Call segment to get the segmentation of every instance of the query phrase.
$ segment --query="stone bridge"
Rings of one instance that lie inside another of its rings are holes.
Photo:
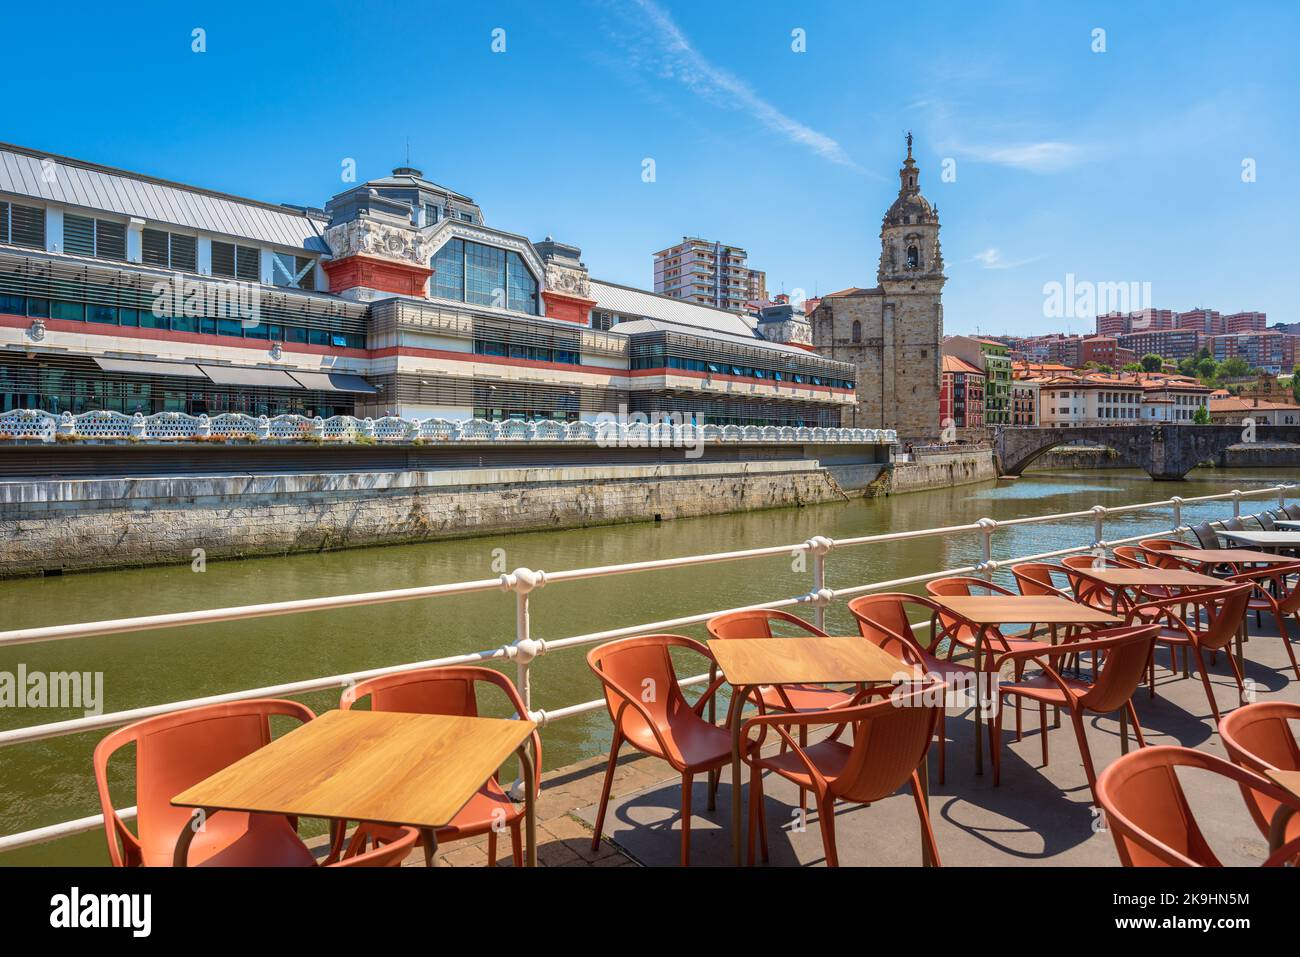
[[[1143,469],[1155,480],[1181,480],[1196,464],[1214,458],[1227,447],[1245,442],[1249,438],[1245,425],[1154,424],[1150,425],[1061,427],[1004,427],[995,440],[995,451],[1000,476],[1017,476],[1040,455],[1057,446],[1082,441],[1115,449],[1121,460]],[[1300,425],[1259,425],[1254,426],[1253,442],[1300,444]]]

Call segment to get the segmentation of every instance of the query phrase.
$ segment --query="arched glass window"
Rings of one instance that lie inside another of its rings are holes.
[[[851,336],[852,342],[857,343],[861,342],[862,330],[861,322],[856,320],[852,323],[851,332]]]
[[[453,238],[443,245],[433,257],[431,263],[434,273],[431,284],[431,295],[441,298],[538,315],[538,283],[518,253],[492,246]]]
[[[907,268],[914,269],[919,267],[919,251],[916,245],[909,245],[907,253]]]

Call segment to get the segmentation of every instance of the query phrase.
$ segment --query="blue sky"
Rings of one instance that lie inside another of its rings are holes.
[[[880,217],[896,193],[905,130],[914,130],[924,193],[940,208],[948,282],[943,296],[949,332],[1046,333],[1067,324],[1044,317],[1045,282],[1149,282],[1156,307],[1267,311],[1272,322],[1300,320],[1300,272],[1295,266],[1300,210],[1296,171],[1300,108],[1296,4],[1136,3],[672,3],[665,0],[603,0],[571,3],[291,3],[10,5],[5,33],[35,40],[7,45],[8,76],[31,79],[11,88],[0,121],[1,140],[270,201],[319,205],[340,189],[343,159],[355,158],[360,179],[382,175],[409,154],[430,178],[474,197],[490,224],[538,239],[548,234],[580,246],[594,276],[640,286],[651,285],[651,253],[689,233],[746,246],[774,292],[875,285]],[[206,30],[207,52],[191,52],[191,30]],[[495,28],[505,30],[505,53],[491,51]],[[806,53],[791,50],[796,28],[805,31]],[[641,179],[644,159],[655,161],[655,182]],[[1105,29],[1105,52],[1093,52],[1095,28]],[[1244,160],[1254,160],[1255,182],[1242,182]],[[951,159],[956,181],[941,182],[943,161]]]

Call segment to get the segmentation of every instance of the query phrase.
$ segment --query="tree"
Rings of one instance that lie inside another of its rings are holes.
[[[1163,358],[1157,354],[1153,353],[1149,353],[1140,358],[1141,366],[1143,371],[1150,372],[1158,372],[1162,370],[1163,366]]]
[[[1232,356],[1219,363],[1217,373],[1219,377],[1238,378],[1250,375],[1250,366],[1242,356]]]
[[[1211,357],[1198,359],[1195,367],[1196,375],[1204,382],[1208,383],[1216,379],[1219,371],[1219,364]]]
[[[1140,372],[1144,371],[1143,366],[1137,362],[1131,362],[1122,366],[1121,372]]]
[[[1194,414],[1193,422],[1196,424],[1210,424],[1210,416],[1206,406],[1200,404]]]
[[[1104,374],[1111,374],[1114,372],[1113,367],[1107,364],[1100,364],[1095,367],[1097,371]]]

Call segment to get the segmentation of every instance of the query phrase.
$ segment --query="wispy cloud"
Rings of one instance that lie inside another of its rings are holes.
[[[1035,261],[1042,257],[1035,257],[1017,260],[1004,260],[1000,250],[995,247],[990,247],[978,253],[971,260],[977,262],[985,269],[994,270],[1017,268]]]
[[[1008,145],[993,146],[970,144],[950,144],[949,149],[959,157],[964,157],[975,161],[1041,173],[1058,171],[1070,168],[1086,161],[1088,152],[1078,145],[1060,141],[1042,141]]]
[[[635,25],[644,25],[643,36],[624,40],[630,54],[623,65],[651,71],[659,78],[678,82],[691,92],[717,106],[747,113],[770,131],[832,163],[861,171],[836,140],[786,114],[758,94],[747,82],[711,61],[695,48],[668,12],[651,0],[634,0],[641,16],[633,16],[633,12],[620,4],[618,10],[629,20],[636,20]]]

